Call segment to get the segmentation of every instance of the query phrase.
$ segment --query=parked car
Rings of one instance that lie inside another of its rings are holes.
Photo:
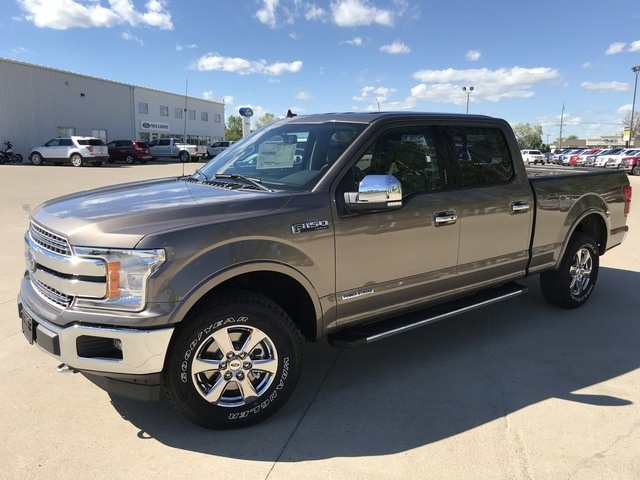
[[[217,155],[235,143],[234,141],[217,141],[219,142],[214,142],[211,146],[207,148],[208,157],[211,158],[215,157]]]
[[[559,163],[563,165],[568,165],[570,164],[570,160],[573,155],[578,155],[584,151],[586,149],[573,149],[566,153],[560,155],[560,161]]]
[[[602,150],[598,148],[593,148],[595,149],[586,150],[577,156],[575,163],[571,163],[572,165],[581,166],[585,165],[586,160],[588,155],[592,155]]]
[[[54,138],[43,145],[32,149],[29,154],[29,158],[34,165],[41,165],[46,162],[52,162],[57,165],[65,163],[70,163],[74,166],[79,167],[89,163],[95,166],[100,166],[105,161],[109,161],[108,148],[102,139],[93,137],[75,136]]]
[[[614,155],[622,151],[622,148],[613,148],[615,149],[600,150],[594,154],[588,155],[585,162],[585,166],[597,166],[596,163],[599,158],[604,155]],[[598,166],[603,166],[602,164]]]
[[[606,164],[604,166],[609,169],[618,169],[623,159],[627,157],[634,156],[640,154],[640,149],[628,149],[616,155],[608,156]]]
[[[640,175],[640,154],[632,157],[627,157],[621,162],[620,169],[624,170],[628,173],[632,175]]]
[[[118,160],[122,160],[128,164],[132,164],[137,161],[142,164],[147,163],[152,157],[149,150],[149,146],[146,142],[131,140],[114,140],[107,144],[109,156],[109,163],[113,163]]]
[[[521,154],[523,158],[524,163],[528,165],[528,164],[533,163],[534,165],[538,163],[543,164],[545,163],[545,158],[543,154],[538,150],[521,150]]]
[[[206,155],[206,148],[184,143],[179,138],[161,138],[149,142],[149,149],[153,158],[177,158],[184,163],[189,161],[196,162]]]
[[[566,154],[573,150],[574,149],[556,149],[554,150],[553,159],[553,163],[558,164],[562,164],[562,160],[561,156]]]

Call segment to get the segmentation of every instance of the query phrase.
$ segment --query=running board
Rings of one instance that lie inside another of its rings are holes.
[[[329,335],[328,339],[331,346],[342,348],[352,348],[371,343],[388,337],[415,329],[434,322],[519,296],[527,291],[528,287],[513,282],[499,287],[479,292],[469,296],[460,298],[441,304],[421,310],[379,321],[346,329]]]

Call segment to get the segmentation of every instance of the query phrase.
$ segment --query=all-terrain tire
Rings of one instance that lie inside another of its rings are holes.
[[[268,298],[252,292],[229,290],[211,300],[187,317],[177,328],[168,351],[163,372],[163,384],[166,395],[172,405],[189,420],[205,428],[222,429],[245,427],[262,421],[280,409],[294,390],[300,375],[302,360],[302,335],[284,311]]]
[[[540,284],[544,298],[553,305],[568,309],[580,307],[588,300],[592,293],[597,280],[599,268],[599,252],[596,242],[588,235],[580,232],[573,235],[568,244],[564,255],[558,269],[553,271],[545,272],[540,275]]]

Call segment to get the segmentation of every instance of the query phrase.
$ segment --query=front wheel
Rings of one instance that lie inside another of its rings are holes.
[[[635,165],[637,166],[633,167],[632,172],[633,175],[640,176],[640,165]]]
[[[23,162],[23,158],[21,154],[15,154],[14,153],[13,158],[14,163],[21,163]]]
[[[540,284],[544,298],[551,304],[564,308],[576,308],[584,304],[591,295],[596,284],[599,268],[599,252],[596,242],[588,235],[579,232],[571,238],[559,267],[557,270],[541,273],[540,278]]]
[[[244,427],[264,420],[282,407],[295,388],[301,371],[302,353],[302,336],[291,320],[281,308],[266,297],[251,292],[227,291],[224,296],[219,296],[188,317],[176,331],[168,352],[163,373],[163,384],[168,399],[178,411],[191,421],[206,428],[221,429]]]
[[[70,158],[71,164],[75,167],[79,167],[83,166],[83,159],[81,155],[77,154],[73,154]]]
[[[43,160],[42,156],[38,153],[36,152],[31,155],[30,159],[33,165],[39,166],[43,164]]]
[[[135,158],[133,154],[127,154],[125,158],[125,163],[129,164],[130,165],[134,164],[135,160]]]

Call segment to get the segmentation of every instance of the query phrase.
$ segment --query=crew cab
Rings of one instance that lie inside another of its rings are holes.
[[[206,156],[206,148],[184,143],[179,139],[175,138],[159,138],[148,143],[151,156],[155,159],[158,158],[177,158],[183,163],[191,161],[195,162]]]
[[[276,412],[293,392],[301,371],[303,342],[325,338],[341,349],[365,345],[477,308],[516,297],[527,290],[516,281],[538,274],[544,299],[567,310],[582,306],[593,293],[598,277],[599,257],[625,240],[632,191],[624,171],[557,171],[535,166],[528,177],[513,131],[506,121],[486,116],[379,112],[296,116],[270,123],[214,158],[193,175],[143,181],[76,193],[44,203],[33,211],[25,237],[26,265],[17,305],[26,339],[54,358],[60,370],[80,372],[109,391],[139,399],[156,399],[162,389],[171,403],[188,419],[206,428],[231,428],[255,424]]]

